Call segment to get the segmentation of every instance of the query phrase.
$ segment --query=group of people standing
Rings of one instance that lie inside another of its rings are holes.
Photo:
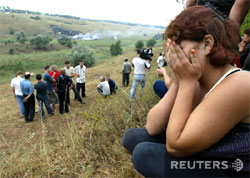
[[[72,89],[75,95],[75,100],[79,101],[80,103],[85,104],[82,98],[86,97],[85,90],[85,75],[86,67],[83,61],[80,61],[80,64],[74,68],[70,66],[70,61],[65,61],[65,67],[58,71],[56,65],[49,66],[48,64],[45,68],[45,71],[43,75],[39,74],[36,75],[37,83],[33,86],[30,80],[30,78],[33,74],[29,72],[25,72],[24,77],[21,71],[18,72],[16,77],[11,81],[11,85],[13,93],[18,103],[20,110],[21,115],[24,117],[26,122],[30,122],[33,121],[35,113],[35,101],[34,88],[36,91],[36,97],[41,113],[42,119],[45,119],[45,113],[43,108],[43,104],[46,107],[48,114],[52,116],[56,110],[54,105],[59,104],[59,110],[60,114],[63,114],[69,112],[70,96],[70,89]],[[76,75],[76,88],[74,82],[74,78]],[[81,93],[82,97],[80,95],[80,89]]]

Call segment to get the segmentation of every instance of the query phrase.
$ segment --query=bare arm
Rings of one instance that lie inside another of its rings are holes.
[[[167,88],[169,89],[171,85],[172,81],[169,77],[167,73],[165,68],[163,67],[162,67],[158,69],[157,70],[159,76],[163,76],[164,80],[164,82]]]
[[[153,136],[161,133],[165,131],[167,126],[169,117],[177,94],[178,86],[177,86],[174,84],[173,84],[165,95],[159,102],[159,103],[152,108],[149,112],[147,117],[147,121],[146,128],[148,133]]]
[[[195,86],[201,75],[201,66],[199,60],[195,57],[191,57],[192,65],[186,57],[178,45],[171,45],[170,51],[173,51],[173,57],[175,60],[174,71],[179,81],[179,88],[170,117],[167,129],[166,147],[169,153],[177,157],[186,157],[204,150],[212,146],[222,138],[238,123],[245,118],[249,116],[249,102],[250,92],[249,94],[250,85],[249,81],[250,75],[242,72],[233,74],[225,79],[193,110],[192,106],[195,93]],[[239,91],[239,85],[241,92],[236,92]]]
[[[230,76],[226,79],[218,86],[213,91],[209,96],[192,111],[191,106],[191,99],[194,91],[193,86],[180,84],[180,88],[169,120],[167,131],[167,149],[172,156],[181,157],[186,157],[204,150],[212,146],[221,139],[238,123],[245,118],[249,116],[249,101],[250,93],[249,95],[250,83],[242,80],[242,77],[250,78],[249,74],[245,74],[237,74]],[[239,86],[240,86],[242,92],[238,92]],[[236,91],[239,94],[235,95]]]
[[[196,0],[187,0],[186,3],[186,8],[188,8],[192,6],[195,6],[196,4]]]
[[[14,95],[14,97],[16,97],[15,93],[15,89],[16,88],[12,87],[12,91]]]
[[[248,12],[250,4],[249,6],[249,0],[236,0],[231,10],[229,15],[229,19],[230,19],[237,23],[237,25],[241,25],[244,20],[245,17]]]

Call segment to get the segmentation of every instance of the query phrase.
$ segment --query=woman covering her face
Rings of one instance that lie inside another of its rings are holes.
[[[231,20],[220,20],[214,11],[202,6],[198,6],[188,8],[179,14],[168,26],[164,34],[166,41],[166,58],[171,74],[171,85],[168,91],[162,99],[148,112],[146,128],[129,129],[123,136],[122,144],[128,151],[132,153],[132,159],[135,169],[145,177],[214,177],[219,176],[223,177],[232,176],[249,176],[250,128],[249,105],[250,91],[250,73],[246,71],[242,71],[232,65],[236,56],[238,55],[236,46],[238,42],[239,31]]]

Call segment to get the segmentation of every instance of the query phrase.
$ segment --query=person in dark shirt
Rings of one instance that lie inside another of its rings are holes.
[[[39,105],[42,117],[42,119],[45,119],[45,115],[43,107],[43,104],[45,104],[45,106],[49,115],[53,115],[52,109],[51,109],[48,97],[47,89],[48,87],[47,88],[47,83],[46,81],[42,81],[42,76],[41,74],[37,74],[36,76],[37,82],[34,86],[35,90],[36,88],[36,94],[37,92],[36,97],[38,102],[38,106]]]
[[[45,68],[45,73],[44,71],[43,78],[45,82],[46,80],[47,84],[48,96],[51,107],[53,112],[57,111],[55,109],[55,105],[59,103],[57,93],[56,95],[55,89],[53,85],[53,82],[55,82],[55,79],[53,78],[54,76],[51,77],[49,74],[51,71],[50,65],[49,67],[48,64]]]
[[[242,67],[244,68],[245,62],[246,61],[248,56],[250,52],[250,28],[247,28],[243,33],[242,41],[241,41],[239,45],[240,61]]]
[[[122,67],[123,78],[122,81],[123,86],[128,86],[129,84],[129,76],[132,70],[131,67],[131,65],[128,61],[128,59],[125,59],[125,60]]]
[[[69,88],[70,90],[73,86],[73,83],[69,76],[68,77],[65,73],[65,69],[61,69],[60,71],[61,75],[56,79],[56,86],[59,99],[59,108],[60,114],[63,114],[64,112],[64,103],[65,105],[65,111],[66,113],[70,111],[69,110],[68,106],[69,102],[66,96],[67,92],[69,92]]]
[[[110,94],[114,93],[115,94],[117,89],[118,89],[117,85],[116,84],[114,81],[114,80],[111,79],[109,74],[106,75],[106,80],[108,81],[110,88]]]

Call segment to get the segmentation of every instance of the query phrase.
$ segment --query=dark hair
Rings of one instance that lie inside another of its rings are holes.
[[[68,61],[65,61],[65,65],[68,64],[70,64],[70,61],[66,60]]]
[[[65,75],[65,69],[63,67],[60,71],[61,75]]]
[[[110,74],[107,74],[105,75],[110,77]]]
[[[25,79],[29,79],[31,75],[29,74],[25,75],[24,74]]]
[[[244,31],[244,35],[245,34],[248,36],[250,36],[250,28],[248,28]]]
[[[137,52],[137,54],[140,54],[140,49],[138,49]]]
[[[126,62],[129,60],[127,59],[123,60]]]
[[[24,73],[22,71],[18,71],[17,74],[18,75],[20,75]]]
[[[213,36],[215,43],[209,54],[207,56],[210,60],[210,64],[214,66],[220,66],[233,63],[234,60],[238,53],[236,46],[239,42],[239,30],[236,26],[232,20],[223,21],[218,18],[216,13],[212,10],[203,6],[195,6],[187,9],[183,11],[170,23],[166,29],[164,38],[167,39],[169,38],[179,44],[183,40],[188,40],[198,42],[202,42],[205,36],[209,34]]]
[[[41,74],[37,74],[36,77],[37,80],[41,80],[42,79],[42,75]]]
[[[45,70],[49,69],[49,67],[51,66],[47,65],[45,66]]]

